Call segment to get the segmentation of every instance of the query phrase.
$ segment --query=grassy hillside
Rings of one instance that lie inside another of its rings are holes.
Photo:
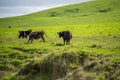
[[[120,1],[118,0],[95,0],[97,1],[92,1],[80,4],[76,4],[68,6],[65,6],[57,8],[47,10],[36,13],[35,13],[28,15],[18,17],[10,18],[0,19],[0,27],[8,27],[10,25],[14,27],[29,27],[48,26],[69,25],[85,24],[94,23],[104,23],[119,22],[120,20],[120,16],[119,18],[120,14],[119,15],[120,11],[120,4],[119,6]]]
[[[94,0],[96,1],[91,1],[89,2],[71,5],[47,10],[23,16],[7,18],[4,18],[0,19],[0,80],[119,80],[120,78],[120,42],[120,14],[119,16],[120,10],[119,11],[120,5],[120,0]],[[26,44],[26,43],[28,39],[18,39],[18,30],[29,30],[27,29],[31,29],[34,31],[41,30],[41,29],[45,31],[47,35],[46,37],[45,35],[46,43],[43,43],[41,39],[38,40],[34,40],[32,44]],[[72,40],[70,45],[63,45],[63,40],[58,37],[57,32],[62,31],[64,30],[69,30],[72,32],[73,36]],[[11,28],[7,27],[11,26]]]

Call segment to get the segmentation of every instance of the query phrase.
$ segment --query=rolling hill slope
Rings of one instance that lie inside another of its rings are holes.
[[[8,18],[0,19],[0,27],[6,27],[10,25],[16,27],[30,27],[43,26],[47,26],[70,25],[82,24],[99,23],[104,23],[119,22],[120,20],[120,7],[119,3],[120,5],[120,0],[94,0],[96,1],[92,1],[84,3],[77,4],[65,6],[51,9],[35,13],[23,16],[16,17],[10,18]]]

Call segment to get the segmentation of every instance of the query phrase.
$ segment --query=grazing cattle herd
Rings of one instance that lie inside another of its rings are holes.
[[[27,38],[28,35],[29,37],[27,44],[28,43],[32,43],[34,39],[39,39],[40,37],[43,41],[44,43],[45,41],[44,35],[46,35],[44,31],[43,30],[32,32],[32,30],[21,30],[17,32],[19,32],[19,33],[18,37],[21,38]],[[68,30],[66,31],[62,31],[57,33],[61,39],[62,36],[64,44],[65,45],[66,43],[66,45],[70,44],[70,40],[72,39],[72,33]]]

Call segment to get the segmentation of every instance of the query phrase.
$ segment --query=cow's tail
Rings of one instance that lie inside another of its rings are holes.
[[[71,35],[71,40],[73,37],[71,33]]]
[[[46,37],[49,37],[45,34],[47,33],[43,30],[42,30],[44,33]]]
[[[48,38],[48,37],[44,31],[45,36]]]

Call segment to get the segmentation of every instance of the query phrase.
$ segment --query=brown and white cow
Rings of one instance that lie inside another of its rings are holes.
[[[35,31],[35,32],[30,33],[30,35],[29,35],[28,43],[30,42],[30,43],[32,43],[34,39],[39,39],[39,38],[42,38],[43,42],[45,42],[44,34],[46,33],[43,30],[40,30],[40,31]],[[30,41],[31,41],[31,42]]]

